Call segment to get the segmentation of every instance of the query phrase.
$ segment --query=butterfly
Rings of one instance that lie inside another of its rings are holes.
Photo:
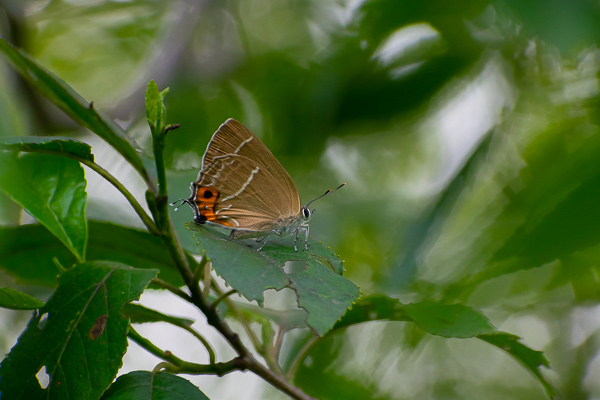
[[[309,208],[310,204],[324,196],[343,187],[345,183],[333,190],[329,189],[322,195],[311,201],[305,206],[301,206],[297,187],[288,173],[261,140],[242,124],[234,119],[227,119],[212,136],[203,157],[202,164],[197,180],[191,183],[191,195],[189,199],[182,199],[182,204],[187,203],[193,208],[195,224],[219,226],[231,230],[229,237],[233,239],[258,238],[263,242],[258,251],[264,247],[272,234],[282,235],[295,234],[294,249],[298,252],[297,243],[300,233],[304,233],[304,248],[308,250],[309,221],[314,211]]]

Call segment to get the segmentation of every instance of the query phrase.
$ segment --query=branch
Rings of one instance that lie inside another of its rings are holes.
[[[259,376],[281,391],[298,400],[315,400],[297,388],[292,385],[281,375],[267,368],[259,362],[242,342],[240,338],[209,304],[207,295],[201,291],[199,283],[195,275],[191,270],[187,259],[174,231],[168,212],[167,183],[164,171],[164,161],[163,157],[165,129],[162,127],[165,121],[158,120],[155,126],[151,125],[153,140],[153,145],[158,181],[158,194],[156,198],[155,219],[160,231],[160,236],[190,293],[191,301],[206,317],[208,324],[215,328],[233,348],[238,355],[236,365],[238,369],[247,369]],[[164,114],[163,109],[158,114],[161,119]]]
[[[163,367],[166,371],[177,373],[195,374],[197,375],[201,374],[222,376],[233,371],[246,369],[245,361],[239,357],[233,359],[227,362],[204,364],[200,364],[192,363],[182,360],[174,355],[168,350],[166,351],[159,348],[146,338],[142,337],[130,324],[127,336],[132,340],[152,354],[161,359],[167,361],[168,364]]]
[[[180,289],[174,286],[169,283],[158,278],[153,278],[152,283],[160,287],[169,291],[179,297],[188,302],[191,302],[191,298],[187,293]]]

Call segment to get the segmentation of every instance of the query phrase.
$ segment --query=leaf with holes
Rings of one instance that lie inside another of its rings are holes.
[[[228,284],[249,300],[256,300],[261,306],[263,301],[263,292],[268,289],[279,290],[287,286],[296,292],[299,306],[308,312],[306,323],[318,335],[324,335],[348,309],[359,295],[359,289],[349,280],[341,276],[344,266],[331,250],[309,238],[309,250],[295,252],[293,247],[294,235],[274,239],[260,251],[255,250],[255,241],[232,240],[218,233],[214,233],[202,228],[198,228],[195,236],[210,258],[214,269]],[[287,262],[294,262],[294,270],[287,271],[283,268]]]
[[[112,262],[94,262],[79,265],[61,275],[58,288],[43,308],[38,311],[30,321],[16,344],[0,365],[0,392],[3,398],[28,400],[37,399],[97,399],[111,383],[122,364],[122,359],[127,347],[126,335],[128,323],[122,312],[125,304],[137,299],[150,282],[156,275],[157,271],[136,269]],[[44,389],[40,385],[36,374],[43,370],[50,376],[49,384]]]

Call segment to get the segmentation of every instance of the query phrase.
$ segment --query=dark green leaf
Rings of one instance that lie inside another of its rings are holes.
[[[55,287],[58,271],[52,260],[55,256],[61,265],[68,267],[76,263],[75,257],[52,235],[43,227],[39,225],[28,225],[16,227],[0,227],[0,267],[8,273],[16,278],[19,283]],[[103,222],[89,221],[89,237],[87,249],[87,260],[104,260],[115,261],[138,268],[160,270],[159,278],[177,286],[183,285],[182,280],[160,240],[147,232]],[[32,252],[33,248],[37,250]]]
[[[336,272],[344,270],[341,262],[330,250],[313,240],[309,240],[309,251],[300,250],[295,252],[293,246],[293,236],[275,239],[264,247],[261,251],[256,251],[255,241],[233,241],[222,235],[210,232],[203,228],[197,228],[196,236],[212,261],[214,270],[232,287],[249,300],[255,300],[261,305],[263,301],[263,292],[268,289],[280,290],[286,286],[294,289],[298,297],[299,305],[308,312],[307,323],[317,334],[324,335],[345,312],[359,295],[359,290],[353,283]],[[284,266],[289,260],[297,263],[291,272],[285,273]]]
[[[214,234],[203,228],[198,228],[194,235],[200,242],[212,262],[212,267],[226,282],[230,286],[235,289],[250,301],[254,300],[263,305],[263,292],[268,289],[280,290],[287,286],[289,282],[281,265],[267,257],[265,253],[258,252],[251,248],[234,242],[219,234]],[[188,251],[198,253],[198,249],[188,249]]]
[[[0,188],[14,200],[24,208],[62,242],[74,255],[80,261],[85,260],[85,249],[87,238],[87,222],[85,218],[85,208],[87,197],[85,190],[86,184],[82,167],[78,162],[67,158],[41,154],[28,154],[18,157],[14,154],[0,153]]]
[[[17,310],[30,310],[37,309],[43,307],[45,303],[25,293],[9,288],[0,288],[0,307],[5,308]]]
[[[187,318],[171,316],[162,313],[152,309],[147,308],[139,304],[133,303],[125,304],[124,313],[130,319],[131,323],[139,323],[164,322],[170,323],[177,326],[191,326],[195,321]]]
[[[176,375],[165,372],[134,371],[119,377],[101,398],[103,400],[179,400],[208,400],[208,398],[194,385],[187,380]]]
[[[132,300],[136,300],[155,276],[157,271],[135,269],[108,262],[97,262],[79,265],[61,275],[58,288],[43,308],[38,311],[30,321],[14,347],[0,365],[0,391],[4,397],[12,399],[35,400],[43,398],[54,399],[97,399],[111,383],[122,364],[122,357],[126,350],[128,320],[123,317],[123,306]],[[46,389],[42,388],[35,376],[43,367],[51,379]]]
[[[479,335],[478,338],[506,351],[509,354],[516,359],[535,375],[545,388],[547,394],[551,399],[556,395],[555,391],[551,384],[547,381],[541,373],[540,368],[542,366],[549,368],[549,363],[541,351],[536,351],[526,346],[519,342],[519,337],[514,335],[502,332],[498,332],[493,334]]]
[[[13,65],[22,76],[27,81],[66,113],[79,124],[95,133],[108,143],[127,159],[142,176],[147,176],[146,171],[142,162],[130,140],[122,129],[112,121],[99,115],[92,105],[85,100],[69,86],[46,70],[28,55],[16,48],[0,37],[0,50]]]
[[[82,142],[65,138],[64,139],[43,137],[28,136],[26,137],[18,137],[4,138],[0,144],[0,149],[29,152],[36,152],[56,154],[65,154],[93,162],[95,158],[91,152],[91,146]]]
[[[349,280],[335,273],[327,266],[314,261],[309,261],[304,271],[287,274],[290,281],[289,286],[296,291],[299,306],[308,312],[307,325],[317,334],[322,336],[332,328],[337,320],[341,318],[360,294],[358,288]]]

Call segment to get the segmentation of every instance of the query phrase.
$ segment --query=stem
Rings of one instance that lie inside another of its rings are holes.
[[[204,250],[200,261],[196,266],[194,270],[194,275],[193,279],[198,282],[205,276],[205,268],[208,262],[208,259]]]
[[[296,374],[298,368],[303,361],[306,357],[308,353],[320,338],[321,337],[315,336],[308,340],[307,342],[298,353],[295,358],[292,362],[286,374],[286,377],[291,380]]]
[[[165,351],[159,348],[146,338],[142,336],[130,325],[128,333],[128,337],[149,352],[159,358],[169,363],[163,367],[167,370],[171,372],[193,374],[211,374],[221,376],[236,370],[245,370],[246,366],[244,360],[239,357],[224,363],[198,364],[185,361],[175,356],[169,351]]]
[[[210,290],[212,278],[211,271],[212,267],[212,263],[207,257],[205,251],[203,260],[207,260],[204,264],[203,289],[203,294],[204,298],[208,298],[209,294],[210,294]]]
[[[188,302],[191,302],[191,297],[187,293],[180,289],[170,284],[169,283],[158,278],[153,278],[152,283],[158,286],[171,292],[184,300]]]
[[[280,327],[277,333],[274,344],[273,345],[273,357],[277,360],[279,360],[279,356],[281,351],[281,348],[285,334],[288,331],[285,329]]]
[[[238,320],[241,324],[254,347],[262,356],[264,352],[263,346],[250,325],[250,323],[239,311],[231,299],[225,296],[225,300],[229,308],[235,315]]]
[[[222,362],[208,365],[188,363],[189,365],[184,368],[173,369],[168,367],[166,368],[169,372],[190,374],[197,375],[206,375],[210,374],[212,375],[223,376],[231,372],[238,371],[243,371],[247,369],[246,363],[244,359],[240,357],[237,357],[227,362]]]
[[[289,383],[281,376],[268,369],[259,362],[242,343],[239,337],[218,315],[215,309],[213,311],[202,296],[198,285],[194,285],[191,281],[189,287],[192,296],[193,304],[197,306],[206,316],[208,324],[216,328],[244,361],[246,369],[254,373],[259,376],[279,390],[298,400],[316,400],[312,397],[307,395],[303,391]]]
[[[223,294],[212,303],[210,307],[212,308],[210,309],[216,310],[217,307],[219,303],[226,299],[228,297],[233,294],[237,293],[239,292],[235,289],[233,289]]]
[[[136,343],[145,349],[152,354],[159,358],[168,362],[177,367],[182,367],[188,363],[173,355],[170,351],[166,351],[159,348],[155,345],[148,339],[142,336],[129,324],[127,336]]]
[[[279,330],[276,341],[273,344],[273,332],[270,321],[263,322],[262,330],[263,328],[263,351],[261,354],[267,363],[270,369],[274,371],[281,376],[285,376],[281,367],[279,363],[278,350],[277,343],[281,344],[281,340],[283,336],[282,332],[285,330],[281,329]],[[267,335],[265,335],[265,329],[268,329]]]
[[[211,364],[215,364],[216,360],[216,358],[215,353],[210,344],[202,335],[192,328],[188,326],[184,325],[179,326],[197,338],[204,346],[208,353],[209,357],[209,363]]]
[[[317,399],[305,393],[299,388],[292,385],[282,377],[275,374],[254,359],[254,363],[248,363],[247,369],[259,376],[281,391],[287,394],[291,397],[298,400],[317,400]]]
[[[152,135],[153,141],[153,150],[155,157],[155,162],[157,174],[158,186],[158,197],[166,199],[167,195],[167,183],[163,148],[164,150],[164,141],[166,133],[163,127],[158,126],[153,129]],[[163,131],[154,131],[159,129]]]
[[[151,234],[158,235],[158,228],[133,195],[129,192],[125,186],[106,170],[94,162],[76,157],[70,157],[89,167],[113,185],[126,198]]]

